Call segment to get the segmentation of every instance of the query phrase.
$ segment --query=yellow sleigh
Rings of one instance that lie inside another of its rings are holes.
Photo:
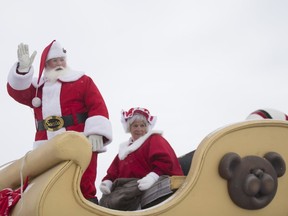
[[[149,208],[137,211],[121,211],[104,208],[84,199],[80,190],[80,181],[83,171],[88,165],[91,154],[91,146],[85,137],[75,132],[67,132],[54,138],[42,146],[28,153],[24,157],[5,166],[0,169],[0,190],[7,188],[18,189],[21,184],[20,172],[23,178],[29,176],[30,180],[27,189],[23,192],[23,196],[13,209],[11,215],[32,216],[126,216],[144,216],[148,215],[167,216],[184,216],[188,215],[205,216],[217,215],[228,216],[255,216],[288,215],[287,195],[288,191],[288,179],[285,166],[288,160],[288,122],[273,120],[261,120],[257,121],[247,121],[234,124],[218,129],[207,136],[200,144],[195,152],[188,175],[184,177],[170,177],[171,190],[177,190],[168,198],[162,202]]]

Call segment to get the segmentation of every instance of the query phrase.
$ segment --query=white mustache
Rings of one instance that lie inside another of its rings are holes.
[[[65,68],[61,66],[58,67],[51,70],[48,70],[44,72],[44,76],[46,80],[46,81],[55,82],[56,82],[59,77],[62,76],[68,71],[67,68]]]
[[[60,66],[54,69],[56,71],[64,70],[64,67]]]

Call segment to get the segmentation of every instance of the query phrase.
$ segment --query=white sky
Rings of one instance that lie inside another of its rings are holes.
[[[91,76],[100,90],[106,102],[112,122],[114,139],[106,153],[99,155],[98,166],[97,188],[108,167],[118,150],[118,145],[130,137],[124,133],[120,120],[120,109],[127,110],[132,107],[139,106],[148,108],[152,115],[159,117],[155,129],[164,130],[164,136],[170,143],[178,156],[195,149],[205,136],[222,126],[244,120],[249,113],[259,108],[274,108],[287,112],[288,32],[288,0],[245,0],[234,1],[228,0],[206,1],[184,0],[126,0],[122,1],[76,0],[65,1],[9,0],[1,3],[0,10],[1,48],[0,61],[2,69],[0,82],[1,112],[1,150],[0,165],[24,156],[27,151],[31,150],[35,132],[33,113],[31,109],[16,102],[8,96],[6,89],[7,76],[11,67],[17,60],[17,45],[22,42],[29,44],[31,54],[36,49],[38,53],[34,62],[35,71],[38,71],[41,52],[53,39],[57,40],[68,50],[68,65],[74,69],[85,71],[87,75]]]

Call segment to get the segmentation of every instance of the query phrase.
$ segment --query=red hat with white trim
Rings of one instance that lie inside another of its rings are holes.
[[[44,69],[47,61],[53,58],[64,57],[66,57],[66,51],[65,49],[61,47],[60,43],[55,40],[54,40],[46,47],[45,47],[42,53],[40,62],[39,73],[37,83],[36,92],[35,96],[32,100],[32,104],[34,107],[38,107],[41,106],[41,99],[38,97],[37,96],[39,83]]]
[[[135,107],[136,108],[132,108],[127,111],[122,110],[121,115],[121,122],[126,133],[130,132],[129,131],[129,126],[127,121],[135,115],[140,115],[144,116],[149,124],[151,129],[153,128],[156,122],[157,118],[156,116],[152,116],[149,111],[149,110],[145,108]]]
[[[284,113],[280,111],[273,109],[261,109],[257,110],[248,115],[249,116],[245,119],[248,120],[253,120],[268,119],[281,120],[288,121],[288,116]]]

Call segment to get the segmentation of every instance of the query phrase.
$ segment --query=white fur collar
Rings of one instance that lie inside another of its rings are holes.
[[[125,159],[128,155],[136,150],[141,147],[141,146],[144,142],[149,137],[153,134],[160,134],[164,133],[162,131],[158,131],[154,130],[155,131],[150,131],[143,136],[138,139],[130,145],[131,141],[130,141],[131,139],[125,142],[120,144],[119,149],[119,151],[118,156],[120,160],[121,160]]]
[[[80,71],[78,71],[70,70],[69,72],[64,74],[58,78],[60,81],[65,82],[70,82],[75,81],[82,77],[85,73]],[[33,81],[32,82],[33,86],[36,87],[37,87],[37,78],[34,77]],[[39,85],[40,87],[43,83],[44,85],[44,79],[42,76],[39,83]]]

